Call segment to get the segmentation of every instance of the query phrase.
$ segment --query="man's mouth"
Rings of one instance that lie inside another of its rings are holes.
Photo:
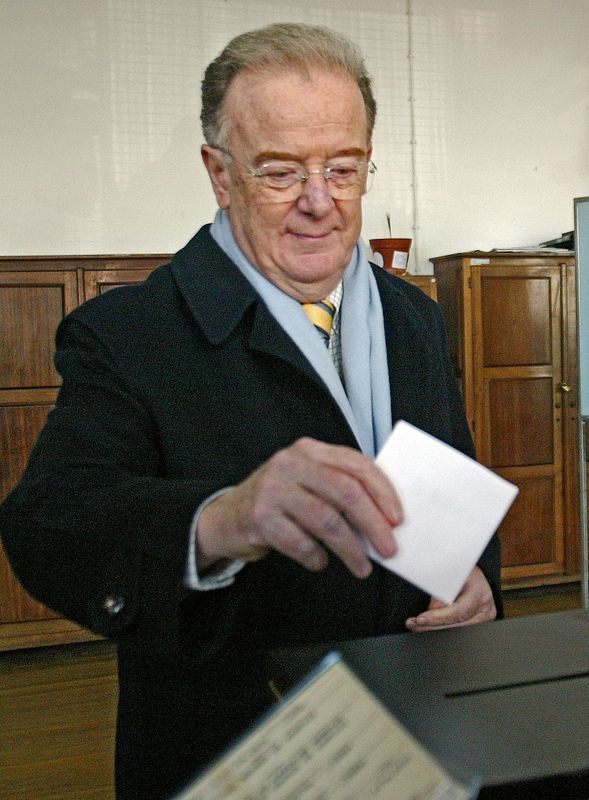
[[[332,233],[331,229],[324,232],[320,232],[306,233],[302,232],[290,231],[290,235],[302,241],[319,241],[326,238]]]

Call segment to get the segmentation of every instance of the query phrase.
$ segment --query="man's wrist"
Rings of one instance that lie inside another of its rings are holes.
[[[187,587],[196,591],[202,591],[226,587],[234,583],[234,577],[245,565],[244,561],[225,558],[213,559],[204,559],[199,552],[198,533],[198,526],[201,515],[208,505],[232,487],[225,487],[206,498],[197,509],[191,524],[189,539],[188,557],[185,578],[185,583]]]

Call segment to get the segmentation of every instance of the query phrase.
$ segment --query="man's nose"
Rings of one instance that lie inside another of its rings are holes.
[[[334,201],[330,193],[329,186],[322,173],[310,173],[306,181],[302,182],[302,191],[298,201],[299,209],[305,213],[310,213],[316,216],[321,216],[326,214],[334,208]]]

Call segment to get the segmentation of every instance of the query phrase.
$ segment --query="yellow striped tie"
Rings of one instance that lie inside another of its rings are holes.
[[[302,307],[306,315],[321,335],[326,346],[328,346],[336,309],[334,304],[329,299],[325,299],[315,303],[303,303]]]

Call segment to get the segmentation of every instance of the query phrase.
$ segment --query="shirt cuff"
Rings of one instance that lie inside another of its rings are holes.
[[[234,581],[234,576],[244,567],[246,562],[239,560],[223,559],[209,568],[204,576],[199,576],[197,564],[197,541],[196,532],[201,513],[210,503],[227,491],[230,487],[226,487],[216,492],[204,500],[197,509],[191,524],[189,538],[188,556],[184,581],[187,588],[197,591],[205,591],[223,588],[231,585]]]

